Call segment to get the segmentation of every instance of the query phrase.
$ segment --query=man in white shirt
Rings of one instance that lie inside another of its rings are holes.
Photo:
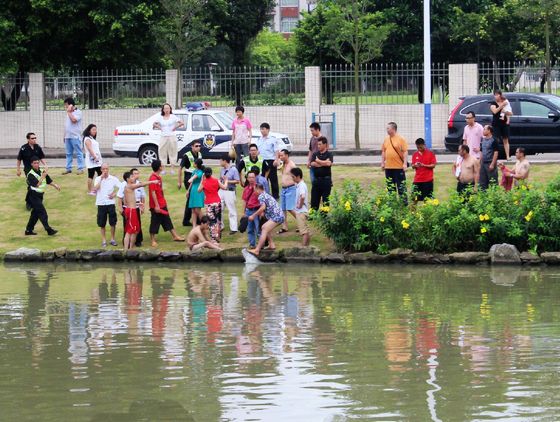
[[[308,194],[308,189],[303,179],[303,173],[301,169],[296,167],[289,170],[296,185],[296,207],[295,209],[296,217],[299,233],[302,237],[302,246],[307,247],[310,243],[310,231],[308,223],[308,213],[309,209]]]
[[[270,125],[265,122],[260,125],[261,136],[256,143],[260,155],[264,162],[262,169],[260,169],[261,175],[266,177],[269,181],[271,186],[271,194],[277,201],[279,198],[279,188],[277,170],[273,163],[279,158],[279,153],[283,148],[283,142],[280,140],[270,135]],[[246,174],[250,169],[245,169]]]
[[[144,213],[145,205],[146,193],[144,187],[140,187],[134,190],[136,200],[138,217],[138,221],[140,222],[140,228],[139,232],[136,237],[135,244],[136,247],[141,247],[143,240],[143,235],[141,225],[141,214]],[[126,181],[122,181],[120,185],[119,189],[117,193],[118,203],[117,208],[121,214],[123,218],[123,229],[126,227],[126,223],[124,209],[125,207],[123,202],[124,194],[124,190],[127,183]],[[133,168],[129,171],[136,180],[136,185],[141,183],[139,179],[140,175],[138,168]],[[124,229],[123,231],[123,241],[125,236]]]
[[[82,149],[82,143],[81,139],[82,135],[82,112],[76,107],[73,97],[65,98],[64,105],[66,111],[64,135],[64,140],[66,155],[66,169],[62,174],[64,175],[72,172],[73,155],[75,154],[77,159],[78,175],[83,174],[84,164],[84,157]]]
[[[107,247],[106,234],[106,228],[107,220],[108,218],[111,231],[111,239],[110,244],[116,247],[117,243],[115,237],[115,230],[117,222],[117,216],[115,206],[115,202],[116,190],[118,190],[120,186],[120,182],[116,177],[109,174],[109,167],[107,163],[101,165],[101,175],[96,177],[93,190],[96,192],[96,204],[98,209],[97,216],[97,224],[100,229],[102,240],[102,247]]]

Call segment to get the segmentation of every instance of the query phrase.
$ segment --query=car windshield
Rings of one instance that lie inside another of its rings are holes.
[[[219,112],[214,115],[227,129],[232,129],[233,119],[230,115],[225,112]]]
[[[557,110],[560,110],[560,97],[555,96],[553,95],[549,95],[551,96],[546,96],[546,99],[549,101],[554,105]]]

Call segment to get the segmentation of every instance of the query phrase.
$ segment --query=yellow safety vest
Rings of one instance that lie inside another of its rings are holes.
[[[264,162],[261,156],[259,155],[256,163],[252,162],[249,155],[243,158],[243,159],[245,166],[245,172],[248,173],[251,169],[253,167],[258,167],[259,169],[260,174],[262,174],[262,167]]]
[[[195,158],[191,151],[187,151],[184,155],[188,158],[190,163],[191,167],[194,167]],[[190,173],[191,171],[185,167],[184,170],[185,172]],[[200,153],[199,154],[200,156]]]
[[[30,186],[30,189],[36,192],[40,193],[44,193],[46,189],[47,185],[46,178],[45,178],[38,187]],[[38,181],[41,180],[41,175],[34,171],[33,167],[28,173],[28,174],[32,174]]]

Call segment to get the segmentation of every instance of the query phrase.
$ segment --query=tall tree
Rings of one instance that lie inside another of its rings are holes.
[[[327,43],[333,51],[337,53],[342,59],[353,67],[354,83],[355,130],[354,137],[356,149],[360,149],[360,138],[359,134],[360,120],[359,102],[360,94],[359,72],[362,65],[381,55],[383,44],[393,29],[393,24],[382,23],[382,14],[378,12],[372,13],[368,11],[368,2],[364,0],[338,0],[332,2],[328,10],[327,20],[323,34]]]
[[[199,59],[203,51],[215,43],[215,30],[206,20],[203,13],[208,4],[208,0],[160,0],[164,15],[159,23],[155,28],[155,34],[158,44],[170,60],[174,69],[178,71],[176,83],[176,95],[174,107],[182,107],[182,69],[187,61],[195,61]]]
[[[277,0],[214,0],[207,5],[208,19],[219,24],[217,31],[217,42],[226,45],[231,51],[234,66],[244,66],[248,64],[248,48],[251,42],[270,21],[272,12]],[[239,80],[235,82],[239,85],[235,90],[236,94],[235,102],[240,106],[242,102],[242,84]]]
[[[281,33],[273,32],[265,28],[257,36],[250,44],[249,49],[249,65],[260,66],[270,68],[285,66],[295,65],[295,45],[293,40],[284,38]]]

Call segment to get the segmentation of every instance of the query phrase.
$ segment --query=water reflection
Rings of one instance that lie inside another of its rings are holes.
[[[559,288],[555,272],[535,269],[509,268],[344,267],[210,267],[116,266],[112,268],[68,266],[38,266],[32,270],[10,267],[0,270],[0,365],[5,376],[0,378],[0,407],[6,410],[6,420],[31,419],[40,411],[42,420],[266,420],[329,420],[366,419],[442,420],[512,418],[553,418],[557,411],[560,333]]]

